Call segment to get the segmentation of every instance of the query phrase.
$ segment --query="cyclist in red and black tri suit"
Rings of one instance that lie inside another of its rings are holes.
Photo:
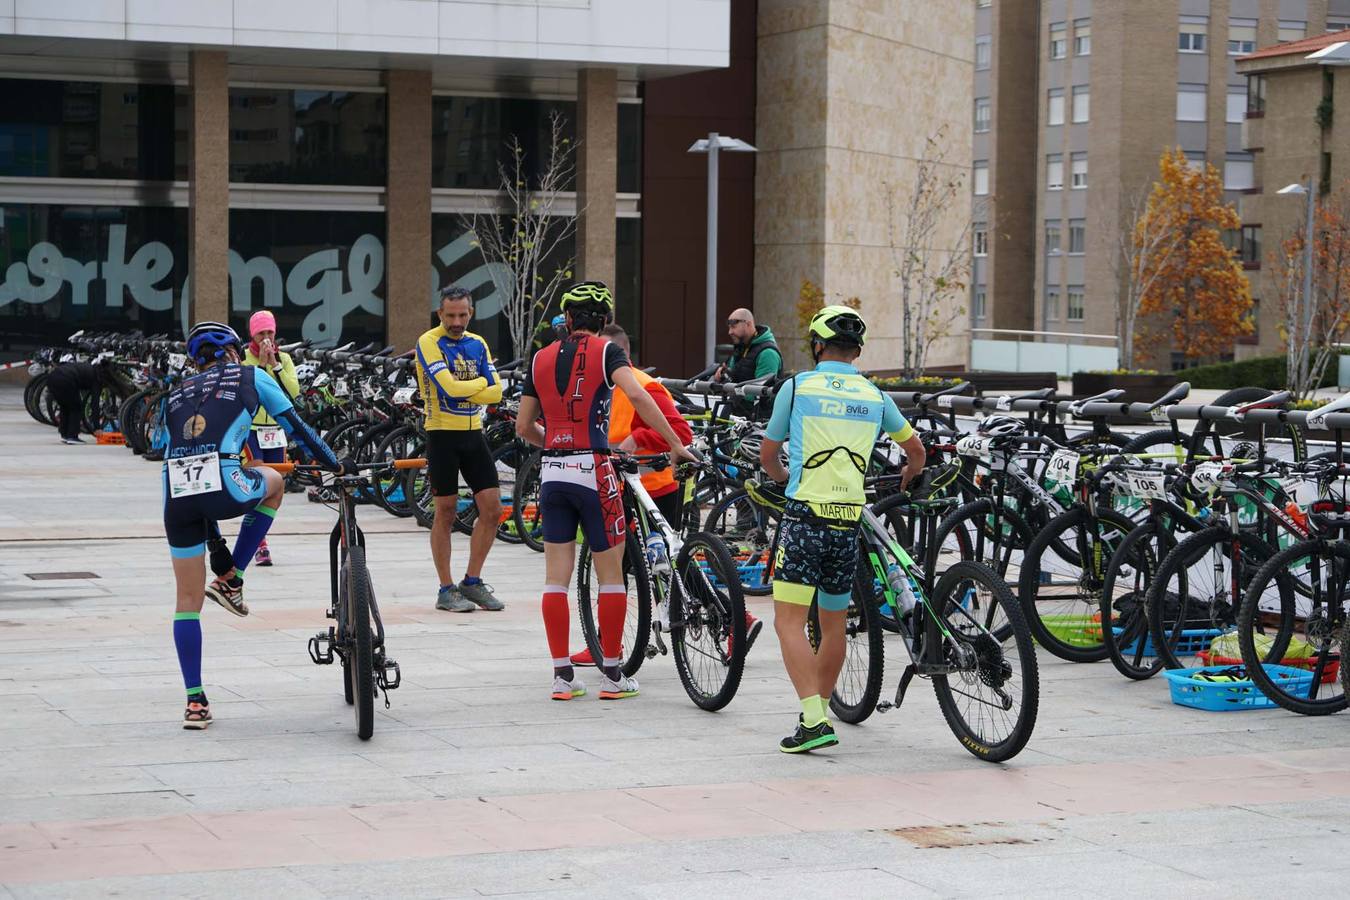
[[[546,572],[541,608],[554,669],[553,700],[569,700],[585,694],[585,687],[575,675],[569,655],[570,613],[567,590],[574,564],[577,530],[581,528],[590,547],[598,582],[598,616],[603,655],[600,699],[621,699],[638,694],[637,680],[622,674],[620,661],[627,595],[622,576],[623,547],[627,529],[621,497],[621,483],[609,459],[609,408],[613,388],[622,390],[641,419],[662,436],[676,459],[693,459],[655,403],[635,378],[623,349],[597,334],[612,318],[614,303],[610,290],[600,282],[580,282],[564,292],[560,306],[567,319],[568,337],[537,352],[527,372],[517,422],[518,435],[542,449],[540,510],[543,520]],[[545,422],[542,429],[537,421],[541,411]]]

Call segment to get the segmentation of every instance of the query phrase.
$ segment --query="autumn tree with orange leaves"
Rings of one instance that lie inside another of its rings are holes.
[[[1133,283],[1141,285],[1138,312],[1141,316],[1162,315],[1171,318],[1173,346],[1189,360],[1211,359],[1231,350],[1237,338],[1252,332],[1250,287],[1239,260],[1223,239],[1224,232],[1238,229],[1242,223],[1234,205],[1224,202],[1223,178],[1214,166],[1193,167],[1179,148],[1164,152],[1159,161],[1159,179],[1154,184],[1143,215],[1135,224],[1135,244],[1161,234],[1176,236],[1170,252],[1137,254],[1130,275]]]
[[[1281,331],[1290,348],[1288,359],[1288,388],[1300,399],[1306,399],[1320,385],[1330,363],[1339,353],[1338,345],[1350,331],[1350,214],[1343,195],[1339,200],[1319,202],[1314,210],[1313,285],[1309,308],[1303,295],[1305,252],[1305,227],[1301,223],[1273,254],[1280,285]]]

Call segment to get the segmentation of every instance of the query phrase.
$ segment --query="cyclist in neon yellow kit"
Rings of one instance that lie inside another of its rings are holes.
[[[925,452],[921,441],[893,402],[853,366],[864,344],[866,324],[856,311],[844,306],[827,306],[812,318],[808,335],[816,370],[797,375],[779,388],[759,459],[766,473],[777,482],[787,481],[787,502],[780,528],[774,578],[775,624],[787,671],[800,700],[802,710],[795,732],[780,742],[782,752],[799,753],[837,744],[837,738],[825,710],[846,656],[845,625],[857,561],[858,525],[866,499],[864,481],[867,464],[881,430],[887,432],[906,453],[901,486],[906,486],[924,468]],[[820,649],[814,654],[804,632],[812,604],[817,607],[820,629]],[[778,456],[786,440],[790,465],[785,469]]]

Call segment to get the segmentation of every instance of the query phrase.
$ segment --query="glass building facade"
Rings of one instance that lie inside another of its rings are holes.
[[[0,78],[0,359],[19,357],[35,346],[58,343],[76,329],[182,335],[192,285],[188,265],[188,95],[186,85]],[[387,105],[384,91],[240,85],[229,90],[229,177],[233,189],[229,222],[229,305],[232,324],[243,329],[251,312],[264,307],[276,313],[282,340],[311,339],[317,346],[385,341],[385,214],[382,197],[388,170]],[[575,146],[576,102],[564,99],[437,95],[432,102],[432,246],[427,249],[427,323],[437,289],[456,282],[474,290],[478,319],[474,325],[503,357],[514,353],[499,316],[503,286],[466,234],[463,215],[495,195],[511,136],[519,140],[528,174],[536,180],[547,154],[552,117],[559,115],[569,150]],[[634,211],[616,220],[616,292],[621,299],[619,320],[638,339],[641,227]],[[623,195],[640,191],[641,105],[628,101],[619,103],[618,190]],[[576,249],[569,239],[545,266],[568,266]],[[574,177],[561,190],[574,191]]]

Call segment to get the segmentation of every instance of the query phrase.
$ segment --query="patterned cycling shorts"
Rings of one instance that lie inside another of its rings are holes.
[[[814,516],[806,505],[797,501],[788,501],[779,530],[779,542],[775,562],[773,593],[775,600],[809,607],[819,592],[819,606],[828,611],[845,610],[849,603],[857,564],[858,542],[858,526],[835,527]]]

